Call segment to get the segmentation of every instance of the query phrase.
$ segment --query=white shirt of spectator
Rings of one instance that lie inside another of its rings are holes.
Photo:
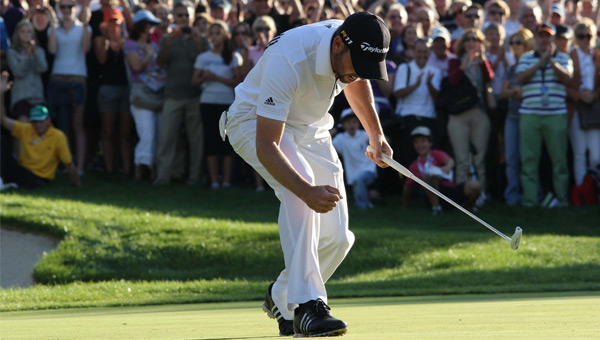
[[[505,57],[509,65],[505,68],[503,62],[500,62],[497,67],[494,71],[494,78],[491,80],[490,85],[492,89],[495,96],[499,97],[501,92],[503,83],[506,78],[506,74],[508,69],[511,65],[515,64],[516,61],[513,55],[509,52],[505,52]],[[486,52],[486,56],[490,63],[490,64],[494,64],[498,58],[497,55],[493,54],[489,52]]]
[[[407,75],[408,67],[410,67],[410,78],[408,81],[408,87],[417,83],[417,79],[420,74],[423,74],[419,87],[407,96],[398,100],[396,108],[396,114],[402,116],[412,115],[427,118],[436,118],[435,104],[427,85],[427,78],[429,73],[434,73],[431,82],[434,88],[439,91],[441,83],[441,73],[437,68],[427,65],[421,70],[414,60],[409,63],[402,64],[397,68],[394,86],[394,92],[407,87]]]
[[[331,64],[330,49],[332,38],[336,30],[343,22],[339,20],[328,20],[287,31],[273,39],[267,47],[264,54],[242,83],[235,88],[235,100],[228,113],[228,119],[234,124],[255,119],[257,115],[275,120],[284,121],[287,125],[300,127],[317,126],[328,129],[333,126],[333,118],[327,113],[333,102],[334,98],[346,85],[336,80]]]
[[[594,82],[595,71],[595,67],[593,59],[593,53],[587,54],[578,47],[576,50],[580,67],[581,75],[581,79],[579,89],[581,90],[586,89],[590,90],[594,90],[595,85]]]
[[[427,62],[427,66],[429,66],[438,69],[441,73],[441,79],[443,79],[447,77],[448,76],[449,60],[454,59],[458,58],[457,57],[454,53],[448,52],[447,51],[447,55],[445,59],[438,59],[435,53],[432,52]]]
[[[82,36],[84,31],[84,26],[80,21],[76,20],[73,27],[67,32],[59,25],[56,30],[57,51],[55,57],[51,74],[54,75],[70,75],[87,77],[87,71],[85,55],[82,48]],[[85,28],[91,33],[89,26]],[[51,30],[48,30],[48,35],[51,35]]]
[[[510,19],[507,19],[505,25],[506,36],[506,40],[508,41],[512,35],[518,31],[521,26],[521,24],[518,20],[514,21]]]
[[[211,51],[207,51],[198,55],[195,62],[194,67],[195,69],[206,70],[210,71],[216,75],[226,78],[234,78],[234,69],[242,64],[242,56],[237,52],[233,52],[233,57],[229,65],[226,65],[223,60],[222,56]],[[200,97],[200,103],[230,105],[234,100],[234,88],[216,80],[205,82],[202,87],[202,93]]]
[[[338,153],[342,156],[343,160],[344,170],[346,174],[346,179],[348,184],[352,185],[362,172],[369,172],[376,173],[376,164],[369,160],[364,153],[369,143],[369,137],[366,131],[358,129],[353,137],[347,132],[340,133],[335,136],[333,140],[333,144]]]

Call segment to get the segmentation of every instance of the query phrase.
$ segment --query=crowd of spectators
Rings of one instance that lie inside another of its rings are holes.
[[[567,206],[569,202],[594,201],[594,176],[598,182],[600,159],[600,51],[597,45],[599,8],[596,0],[258,0],[73,0],[1,0],[0,39],[2,72],[8,72],[13,89],[4,86],[2,103],[13,128],[16,121],[27,124],[41,107],[47,108],[52,124],[66,135],[73,158],[63,157],[85,181],[86,170],[125,174],[137,181],[148,180],[156,184],[167,184],[176,178],[189,184],[204,183],[218,190],[247,179],[258,192],[265,189],[261,178],[234,155],[230,145],[219,138],[217,117],[234,101],[234,89],[254,67],[271,40],[278,34],[298,26],[331,19],[343,19],[355,11],[367,10],[384,18],[392,34],[387,63],[389,81],[372,81],[375,103],[397,159],[407,167],[426,155],[423,150],[440,150],[440,165],[446,173],[453,170],[454,183],[477,181],[477,207],[492,197],[513,205]],[[403,182],[387,171],[370,169],[365,176],[371,192],[402,193]],[[11,150],[20,163],[27,141],[21,134],[17,139],[2,135],[3,150]],[[341,94],[330,110],[339,122],[343,112],[349,115],[347,102]],[[360,207],[372,207],[364,185],[349,182],[360,192]],[[347,139],[365,137],[354,131],[358,125],[355,118],[346,121]],[[4,183],[20,176],[3,172]],[[414,131],[430,131],[417,140]]]

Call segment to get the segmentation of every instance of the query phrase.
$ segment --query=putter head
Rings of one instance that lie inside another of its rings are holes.
[[[515,232],[511,238],[511,240],[510,245],[513,250],[517,250],[519,247],[521,241],[522,235],[522,230],[520,227],[516,227],[516,228]]]

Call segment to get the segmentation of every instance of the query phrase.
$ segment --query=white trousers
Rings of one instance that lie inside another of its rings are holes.
[[[281,203],[278,221],[281,245],[284,253],[285,269],[281,272],[272,289],[272,298],[285,319],[293,320],[293,310],[301,303],[320,298],[327,303],[325,284],[346,256],[354,242],[354,235],[348,228],[348,212],[346,195],[344,187],[342,165],[332,144],[330,135],[326,126],[321,128],[309,127],[300,129],[286,125],[279,147],[296,171],[310,183],[318,185],[330,185],[339,189],[343,197],[332,211],[320,215],[306,205],[300,198],[277,182],[258,160],[256,153],[256,120],[239,123],[228,121],[226,127],[229,140],[236,152],[259,173],[274,190]]]
[[[589,151],[589,168],[595,168],[600,165],[600,129],[581,130],[579,120],[579,113],[576,111],[569,127],[569,135],[573,151],[573,162],[575,185],[581,185],[587,172],[588,167],[586,163],[586,150]]]
[[[135,148],[134,155],[134,164],[138,165],[142,164],[148,166],[152,166],[155,160],[156,150],[159,133],[159,114],[155,112],[130,105],[130,110],[134,119],[136,130],[139,140]]]

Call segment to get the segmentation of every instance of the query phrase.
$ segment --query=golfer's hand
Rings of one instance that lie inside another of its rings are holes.
[[[371,138],[368,144],[375,149],[375,153],[369,152],[365,152],[365,156],[375,163],[380,167],[384,168],[389,167],[382,159],[382,153],[383,153],[393,158],[393,152],[391,148],[385,139],[381,139]]]
[[[337,202],[343,198],[339,190],[333,186],[327,185],[323,185],[319,186],[313,186],[304,194],[302,198],[305,203],[312,209],[318,213],[324,213],[328,212],[332,210],[337,206]]]

